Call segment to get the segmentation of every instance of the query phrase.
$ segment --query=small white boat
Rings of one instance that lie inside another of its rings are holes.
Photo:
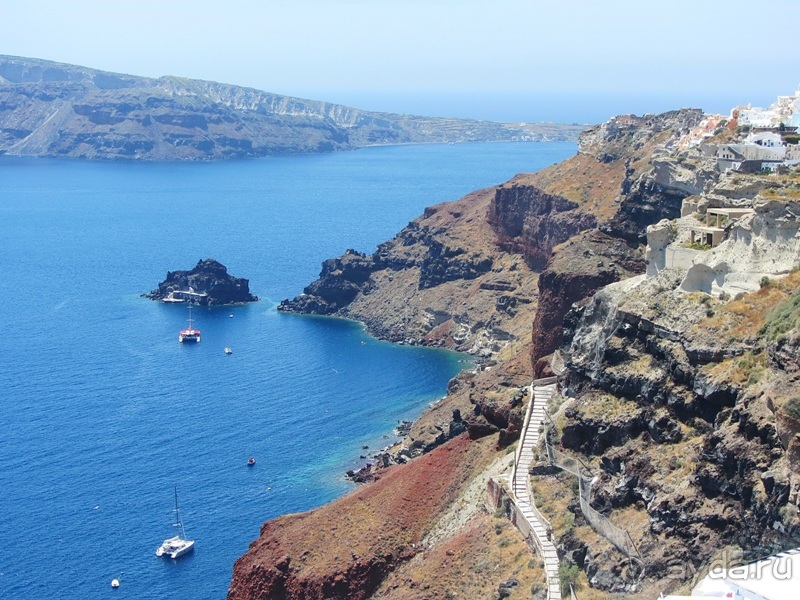
[[[156,556],[167,556],[170,558],[175,559],[187,554],[193,550],[195,542],[187,539],[179,510],[177,494],[177,486],[175,486],[175,504],[176,522],[172,525],[178,528],[178,535],[171,538],[166,539],[156,551]]]
[[[120,573],[119,577],[117,578],[112,579],[111,583],[111,587],[116,589],[120,587],[120,580],[123,574],[124,573]]]
[[[232,349],[229,347],[225,347],[224,352],[229,355],[232,354]]]

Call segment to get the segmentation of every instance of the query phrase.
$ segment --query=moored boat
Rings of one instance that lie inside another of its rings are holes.
[[[175,486],[175,504],[176,522],[172,525],[178,528],[178,535],[164,540],[156,551],[156,556],[166,556],[170,558],[175,559],[185,555],[189,553],[193,550],[195,541],[186,539],[184,527],[180,514],[177,495],[177,486]]]
[[[201,334],[200,330],[194,329],[193,324],[192,314],[191,312],[192,308],[190,304],[189,309],[189,318],[188,320],[189,324],[188,328],[180,331],[179,336],[179,342],[182,343],[188,342],[191,343],[199,343],[201,340]]]

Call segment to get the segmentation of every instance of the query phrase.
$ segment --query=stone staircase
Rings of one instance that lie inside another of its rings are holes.
[[[528,470],[533,460],[534,450],[538,443],[540,427],[544,420],[548,402],[556,391],[555,377],[537,381],[531,385],[532,394],[521,436],[511,479],[511,485],[516,505],[528,522],[533,532],[534,542],[543,560],[547,579],[548,593],[547,600],[561,600],[562,597],[558,573],[559,563],[557,551],[549,536],[549,524],[536,507],[531,492]]]

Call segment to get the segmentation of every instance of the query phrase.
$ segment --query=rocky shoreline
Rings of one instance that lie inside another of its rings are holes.
[[[384,465],[384,458],[391,448],[408,436],[415,421],[404,420],[399,422],[393,431],[397,438],[396,444],[391,444],[386,446],[379,451],[374,453],[369,456],[363,455],[359,458],[363,460],[368,459],[375,462],[368,462],[360,468],[345,471],[346,478],[355,483],[364,483],[374,480],[374,475],[377,469],[383,468],[389,465]],[[365,445],[362,450],[369,449]]]

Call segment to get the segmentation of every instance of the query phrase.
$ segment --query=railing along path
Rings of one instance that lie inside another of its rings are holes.
[[[536,508],[530,486],[529,467],[533,460],[534,448],[538,445],[540,428],[544,420],[548,403],[556,390],[556,377],[533,381],[531,387],[530,399],[511,476],[511,484],[514,500],[519,510],[528,522],[533,532],[533,540],[543,560],[547,580],[548,600],[561,600],[561,590],[558,572],[559,568],[558,555],[554,544],[550,539],[550,525]]]

